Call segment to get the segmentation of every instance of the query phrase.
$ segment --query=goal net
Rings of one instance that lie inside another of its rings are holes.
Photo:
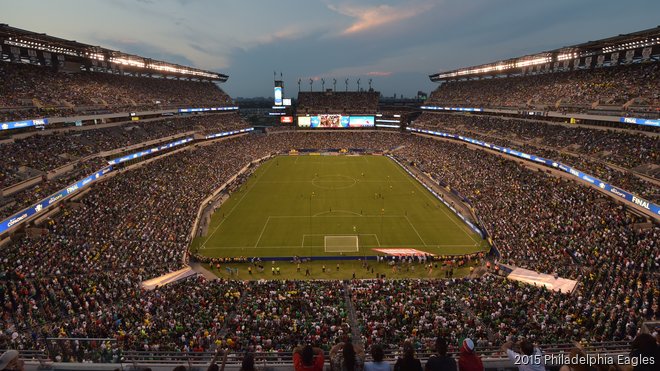
[[[324,236],[324,242],[325,252],[355,252],[359,251],[358,242],[358,236]]]

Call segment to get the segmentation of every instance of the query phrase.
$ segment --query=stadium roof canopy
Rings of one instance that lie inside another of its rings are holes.
[[[27,58],[36,60],[56,58],[60,61],[78,62],[87,65],[137,72],[148,73],[186,78],[210,80],[226,82],[229,76],[219,73],[142,57],[135,55],[65,39],[12,27],[6,24],[0,24],[0,47],[2,53],[18,59]]]
[[[429,76],[432,82],[490,76],[538,72],[545,72],[570,69],[571,65],[574,69],[581,68],[590,68],[596,66],[605,66],[651,60],[660,60],[660,25],[658,27],[636,32],[583,43],[552,50],[465,68],[436,73]]]

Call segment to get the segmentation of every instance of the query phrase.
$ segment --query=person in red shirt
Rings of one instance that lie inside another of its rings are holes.
[[[463,340],[462,345],[460,349],[459,364],[459,370],[464,371],[484,371],[484,367],[481,359],[475,352],[474,348],[475,348],[474,344],[472,340],[468,338]]]
[[[307,345],[303,347],[299,346],[294,349],[293,359],[294,367],[295,371],[323,371],[324,363],[324,353],[320,348],[314,347]]]

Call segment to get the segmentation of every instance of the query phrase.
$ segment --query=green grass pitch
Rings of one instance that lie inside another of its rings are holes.
[[[305,256],[357,256],[376,255],[372,248],[411,248],[437,255],[457,255],[485,251],[488,244],[414,179],[392,160],[383,156],[310,156],[278,156],[263,163],[243,186],[236,192],[214,213],[206,236],[198,237],[193,241],[192,250],[206,256],[215,257],[242,256],[246,257]],[[326,236],[357,236],[357,252],[354,246],[349,246],[341,253],[326,245]]]

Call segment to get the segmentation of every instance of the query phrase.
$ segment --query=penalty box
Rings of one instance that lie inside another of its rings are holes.
[[[358,252],[359,248],[358,235],[325,235],[324,238],[324,248],[325,252]]]
[[[379,247],[383,245],[423,245],[406,216],[376,215],[371,216],[349,215],[319,215],[317,216],[269,216],[254,246],[255,248],[264,247],[299,246],[303,248],[318,248],[319,252],[325,252],[327,246],[332,249],[334,238],[330,238],[331,244],[327,245],[326,236],[357,236],[357,245],[359,250],[365,247]],[[350,246],[343,248],[355,250],[355,243],[351,242]]]

